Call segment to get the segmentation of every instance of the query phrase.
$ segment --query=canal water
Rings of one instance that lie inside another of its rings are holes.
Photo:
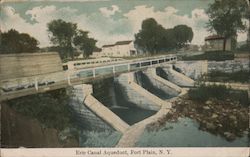
[[[227,141],[225,138],[218,135],[217,136],[205,131],[199,130],[199,125],[196,121],[189,118],[179,118],[178,122],[172,123],[166,123],[166,125],[159,130],[155,131],[150,131],[146,130],[144,131],[136,145],[136,146],[141,147],[248,147],[249,145],[249,140],[247,135],[245,134],[243,137],[235,139],[234,141]]]

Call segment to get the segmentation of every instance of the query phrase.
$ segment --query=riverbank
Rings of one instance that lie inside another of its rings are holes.
[[[37,119],[26,116],[19,113],[13,109],[8,105],[3,103],[2,105],[1,103],[1,112],[1,147],[6,148],[15,148],[19,147],[36,148],[45,148],[52,147],[50,148],[69,147],[78,147],[79,145],[78,138],[72,135],[73,136],[66,136],[66,138],[62,140],[60,137],[61,133],[61,131],[57,129],[53,128],[48,128],[46,127],[40,122]]]
[[[210,133],[215,135],[219,135],[225,138],[226,140],[231,141],[235,140],[237,137],[241,137],[247,134],[249,137],[249,110],[248,106],[245,106],[236,101],[232,101],[231,99],[221,100],[214,99],[210,99],[204,102],[200,102],[192,100],[186,94],[184,97],[178,98],[172,103],[172,108],[168,114],[157,122],[151,124],[147,126],[147,130],[156,130],[161,128],[167,122],[177,122],[179,117],[187,117],[193,119],[198,122],[200,130],[206,131]]]

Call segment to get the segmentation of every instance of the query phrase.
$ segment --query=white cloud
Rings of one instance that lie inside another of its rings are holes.
[[[110,16],[115,14],[117,12],[121,12],[119,9],[119,7],[115,5],[110,6],[113,8],[109,9],[106,7],[101,8],[99,9],[102,14],[106,17],[110,17]]]

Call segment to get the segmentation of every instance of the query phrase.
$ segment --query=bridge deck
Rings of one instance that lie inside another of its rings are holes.
[[[149,67],[155,67],[160,66],[167,63],[172,63],[176,61],[176,56],[172,55],[168,56],[153,57],[153,59],[148,58],[137,60],[131,60],[126,63],[110,65],[99,67],[95,67],[83,69],[75,70],[71,70],[60,72],[60,76],[64,76],[56,79],[52,75],[46,76],[33,76],[29,78],[16,78],[20,80],[16,82],[24,82],[21,80],[31,80],[28,85],[19,83],[16,84],[10,88],[6,87],[5,83],[12,80],[1,80],[0,84],[0,101],[2,101],[16,98],[33,94],[46,92],[52,90],[54,90],[80,84],[92,82],[94,80],[102,79],[110,77],[124,73],[135,71],[142,70]]]

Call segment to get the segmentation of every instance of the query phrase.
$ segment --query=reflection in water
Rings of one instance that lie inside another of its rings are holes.
[[[165,127],[164,127],[157,131],[145,131],[141,136],[137,144],[137,146],[142,147],[244,147],[248,146],[248,142],[249,140],[247,136],[247,135],[230,142],[228,141],[224,138],[220,136],[217,136],[207,132],[199,130],[199,124],[195,121],[191,119],[187,118],[179,118],[179,121],[175,123],[166,123]]]

